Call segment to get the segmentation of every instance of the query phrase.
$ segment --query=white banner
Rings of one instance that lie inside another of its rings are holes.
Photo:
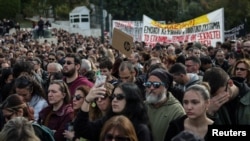
[[[181,42],[200,42],[201,44],[205,44],[209,46],[215,46],[215,45],[217,41],[224,42],[224,8],[222,8],[207,14],[201,16],[181,23],[167,24],[162,24],[153,20],[147,16],[143,14],[143,24],[142,41],[146,42],[146,44],[152,47],[157,43],[161,43],[166,42],[166,43]]]
[[[125,21],[117,20],[113,20],[112,26],[113,24],[113,29],[116,28],[132,36],[134,41],[138,41],[141,42],[142,40],[142,33],[143,25],[142,21]]]

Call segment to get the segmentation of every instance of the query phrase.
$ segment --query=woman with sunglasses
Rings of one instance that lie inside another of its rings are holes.
[[[110,94],[111,95],[113,88],[114,88],[112,84],[108,83],[105,83],[104,86],[107,90],[106,94],[105,94],[104,98],[96,98],[92,103],[90,107],[89,117],[91,121],[97,120],[98,119],[106,115],[106,113],[109,109],[111,106],[111,101],[109,98]],[[81,110],[81,106],[83,103],[85,98],[89,92],[89,87],[83,86],[81,86],[77,88],[75,93],[73,97],[73,107],[75,115],[74,118],[76,117],[77,113]],[[73,122],[72,122],[68,124],[68,129],[66,129],[64,133],[63,133],[65,137],[66,138],[70,140],[74,137],[74,131],[67,130],[73,127]]]
[[[106,93],[105,93],[103,98],[95,98],[90,107],[89,116],[90,120],[93,121],[101,118],[105,116],[108,111],[111,107],[111,101],[110,97],[114,88],[115,87],[111,84],[107,82],[104,85],[104,86],[106,89]]]
[[[54,137],[56,141],[66,141],[66,138],[64,138],[63,133],[67,124],[73,120],[74,113],[71,102],[71,97],[67,84],[62,80],[53,80],[52,82],[51,80],[48,90],[48,98],[49,106],[43,109],[39,114],[39,119],[38,121],[39,123],[48,127],[52,130],[54,131]]]
[[[73,96],[72,101],[74,112],[74,117],[72,121],[68,123],[63,134],[65,138],[69,139],[67,140],[72,140],[74,136],[73,125],[74,119],[75,119],[77,114],[80,110],[85,98],[89,92],[89,87],[83,85],[78,87],[77,88],[74,95]]]
[[[108,112],[107,112],[106,116],[100,119],[93,121],[89,121],[89,108],[91,103],[97,98],[103,98],[106,92],[106,88],[102,87],[95,86],[91,89],[89,93],[85,98],[84,102],[81,107],[81,111],[78,114],[76,119],[74,123],[75,134],[75,138],[79,137],[83,137],[90,140],[98,140],[100,136],[101,130],[105,122],[112,117],[116,115],[123,115],[130,119],[134,127],[139,141],[151,141],[152,139],[151,133],[149,125],[149,121],[145,106],[140,96],[140,90],[136,84],[131,83],[127,82],[128,83],[120,83],[113,91],[112,95],[110,96],[111,100],[112,106]]]
[[[112,141],[114,138],[115,140],[116,141],[138,141],[138,139],[133,125],[130,120],[126,117],[122,115],[117,115],[119,116],[114,116],[107,121],[106,121],[104,126],[102,129],[100,137],[100,141]]]
[[[233,70],[232,69],[233,75],[231,76],[235,77],[238,77],[243,78],[246,82],[249,87],[250,85],[250,60],[245,58],[244,59],[238,60],[235,64]]]

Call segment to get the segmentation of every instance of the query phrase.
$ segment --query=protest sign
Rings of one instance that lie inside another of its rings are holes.
[[[129,58],[132,53],[133,39],[133,37],[127,34],[116,28],[113,29],[112,43],[112,47],[113,47],[118,50]]]
[[[219,42],[224,42],[224,8],[222,8],[201,16],[181,23],[167,24],[162,24],[152,19],[145,15],[143,15],[143,24],[142,41],[143,41],[148,45],[153,46],[157,43],[161,43],[165,42],[167,43],[182,42],[199,42],[202,44],[210,45],[215,46],[216,42],[221,41]]]

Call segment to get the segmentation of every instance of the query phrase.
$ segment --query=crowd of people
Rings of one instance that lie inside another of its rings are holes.
[[[65,30],[52,28],[51,31],[58,40],[57,44],[48,42],[45,37],[44,43],[40,43],[32,38],[30,31],[19,30],[15,33],[0,36],[0,104],[0,139],[8,141],[18,139],[37,141],[48,141],[49,136],[44,136],[40,129],[36,128],[37,124],[48,128],[52,133],[52,140],[61,141],[173,141],[188,135],[195,140],[208,140],[208,127],[215,125],[250,125],[250,50],[250,33],[240,40],[232,41],[217,42],[215,46],[208,46],[195,42],[158,43],[152,48],[141,42],[134,41],[132,55],[126,56],[111,46],[110,37],[106,36],[103,44],[100,38],[86,37],[76,33],[69,33]],[[105,75],[106,81],[101,83],[95,83],[100,75]]]

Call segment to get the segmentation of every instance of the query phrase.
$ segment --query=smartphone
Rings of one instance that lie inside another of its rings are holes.
[[[104,75],[97,75],[96,77],[95,86],[99,87],[103,87],[105,82],[106,82],[106,77],[108,76]]]

